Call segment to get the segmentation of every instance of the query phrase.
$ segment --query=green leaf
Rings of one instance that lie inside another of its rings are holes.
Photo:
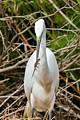
[[[77,0],[77,1],[80,6],[80,0]]]

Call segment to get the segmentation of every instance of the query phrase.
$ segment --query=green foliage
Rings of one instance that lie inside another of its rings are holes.
[[[11,54],[10,59],[14,59],[14,58],[18,57],[18,53],[15,51],[14,50]]]
[[[80,0],[77,0],[77,1],[80,6]]]
[[[55,13],[54,19],[54,23],[58,25],[56,26],[61,26],[65,24],[66,22],[62,16],[60,15],[62,14],[57,13],[56,15]]]

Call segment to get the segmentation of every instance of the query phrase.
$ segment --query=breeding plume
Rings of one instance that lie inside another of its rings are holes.
[[[43,19],[39,19],[35,24],[35,31],[37,43],[37,46],[35,51],[30,57],[26,67],[24,81],[24,87],[25,93],[27,97],[27,102],[24,114],[24,119],[27,115],[27,117],[32,117],[34,114],[34,110],[36,110],[40,112],[49,110],[48,111],[49,113],[49,119],[51,119],[51,112],[53,109],[55,101],[56,93],[57,90],[59,85],[59,71],[56,59],[53,53],[50,49],[46,48],[46,30],[45,23]]]

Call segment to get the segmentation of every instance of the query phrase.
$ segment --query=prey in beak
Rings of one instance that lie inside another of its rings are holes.
[[[41,40],[42,35],[39,37],[37,37],[37,41],[36,52],[36,61],[34,65],[34,70],[32,76],[32,78],[35,72],[36,68],[38,68],[38,66],[36,65],[38,65],[40,60],[39,57],[39,53]]]

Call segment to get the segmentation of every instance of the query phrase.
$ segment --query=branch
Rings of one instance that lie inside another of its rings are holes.
[[[27,45],[30,49],[30,50],[34,51],[34,50],[31,46],[31,44],[30,46],[27,40],[24,36],[23,34],[20,34],[23,39],[23,40]],[[19,33],[21,32],[21,31],[16,22],[16,21],[13,23]]]
[[[73,85],[72,83],[71,85],[71,83],[67,81],[67,83],[79,96],[80,94],[80,93]],[[66,83],[66,82],[65,78],[61,75],[60,74],[60,78]]]
[[[30,26],[21,32],[15,35],[12,39],[10,44],[3,53],[0,57],[0,65],[2,60],[2,59],[5,55],[6,53],[10,51],[10,47],[11,47],[14,41],[17,37],[19,35],[23,34],[24,33],[29,29],[30,29],[35,22],[36,21],[33,21]]]
[[[49,2],[53,5],[55,9],[59,11],[60,14],[71,24],[74,28],[78,30],[78,27],[74,24],[73,23],[62,11],[58,8],[52,0],[49,0]]]
[[[68,68],[77,61],[80,57],[80,55],[76,57],[72,62],[68,64],[60,70],[60,72],[63,71]]]
[[[10,71],[14,69],[16,69],[17,66],[27,61],[29,59],[25,59],[24,57],[24,59],[15,64],[15,65],[7,67],[7,68],[0,69],[0,73],[2,73]]]

